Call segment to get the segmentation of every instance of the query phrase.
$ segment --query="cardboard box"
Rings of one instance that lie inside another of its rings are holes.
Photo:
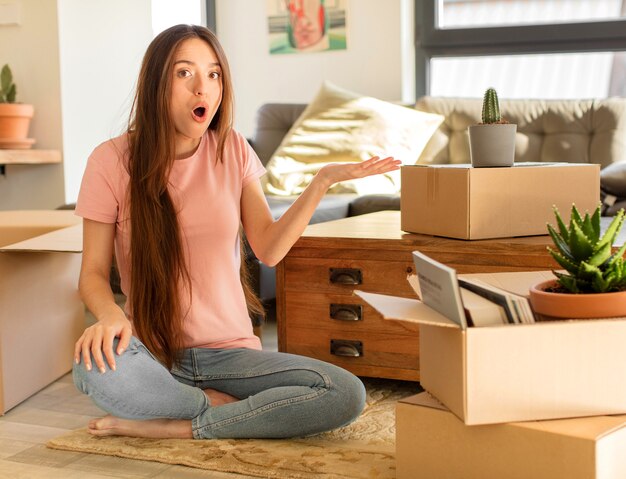
[[[546,222],[554,223],[553,205],[557,206],[566,220],[574,202],[580,211],[594,211],[600,200],[599,164],[539,163],[519,163],[512,167],[500,168],[472,168],[469,164],[428,166],[420,165],[410,165],[401,167],[401,227],[403,231],[464,239],[483,239],[547,234]]]
[[[386,319],[407,321],[420,324],[420,384],[468,425],[488,424],[518,421],[565,418],[626,413],[626,319],[548,321],[539,323],[460,328],[457,324],[415,299],[388,296],[358,291],[358,295],[375,308]],[[529,285],[544,280],[547,272],[527,272],[523,273],[498,273],[470,275],[512,291],[528,290]]]
[[[82,220],[74,216],[72,211],[2,211],[0,218],[0,415],[71,370],[74,344],[84,329],[85,311],[77,290],[82,248]]]
[[[467,426],[426,392],[398,402],[396,410],[396,470],[398,479],[430,478],[445,479],[555,479],[559,478],[576,479],[623,479],[626,475],[626,416],[611,416],[479,426]]]

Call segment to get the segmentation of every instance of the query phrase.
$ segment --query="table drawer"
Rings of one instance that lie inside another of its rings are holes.
[[[358,375],[367,375],[414,380],[419,380],[419,340],[417,335],[387,334],[378,333],[372,334],[366,331],[335,331],[313,328],[301,328],[289,327],[286,333],[286,352],[312,357],[334,364],[349,370]],[[377,371],[377,367],[385,372]]]
[[[414,292],[406,280],[407,275],[414,273],[414,265],[410,262],[343,259],[317,259],[295,258],[286,257],[284,261],[285,273],[285,291],[310,291],[330,293],[349,293],[354,289],[401,296],[414,296]]]
[[[418,336],[419,326],[414,323],[386,320],[374,309],[357,296],[353,295],[346,295],[319,293],[289,293],[285,300],[285,310],[289,321],[287,327],[298,327],[322,329],[330,331],[379,332]]]

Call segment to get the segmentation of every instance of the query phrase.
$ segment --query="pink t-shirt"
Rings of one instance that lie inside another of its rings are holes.
[[[240,243],[239,238],[241,193],[244,187],[264,174],[265,170],[257,156],[244,138],[238,132],[232,132],[226,143],[223,162],[216,162],[217,136],[211,129],[202,137],[199,147],[191,157],[175,161],[170,177],[169,191],[179,211],[179,222],[192,285],[191,308],[184,322],[184,347],[229,348],[261,348],[260,341],[253,333],[239,276],[240,260]],[[121,279],[121,289],[128,296],[130,276],[129,252],[130,224],[124,215],[127,210],[127,189],[129,178],[126,168],[128,147],[127,135],[123,134],[98,146],[89,157],[77,201],[76,215],[100,222],[116,224],[115,252]]]

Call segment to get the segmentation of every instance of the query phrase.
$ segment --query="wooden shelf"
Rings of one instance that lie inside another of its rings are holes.
[[[0,149],[0,165],[19,164],[44,164],[61,163],[61,152],[58,150],[23,149]]]

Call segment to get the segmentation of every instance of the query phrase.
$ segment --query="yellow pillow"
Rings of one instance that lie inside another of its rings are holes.
[[[386,157],[391,156],[401,160],[403,164],[415,164],[427,142],[445,118],[441,115],[428,113],[350,92],[325,82],[315,98],[307,107],[291,128],[266,166],[267,172],[263,179],[265,193],[277,195],[292,195],[301,193],[321,167],[329,163],[362,161],[374,156]],[[391,173],[338,183],[329,190],[334,193],[380,194],[395,193],[400,190],[400,179],[399,170]]]

